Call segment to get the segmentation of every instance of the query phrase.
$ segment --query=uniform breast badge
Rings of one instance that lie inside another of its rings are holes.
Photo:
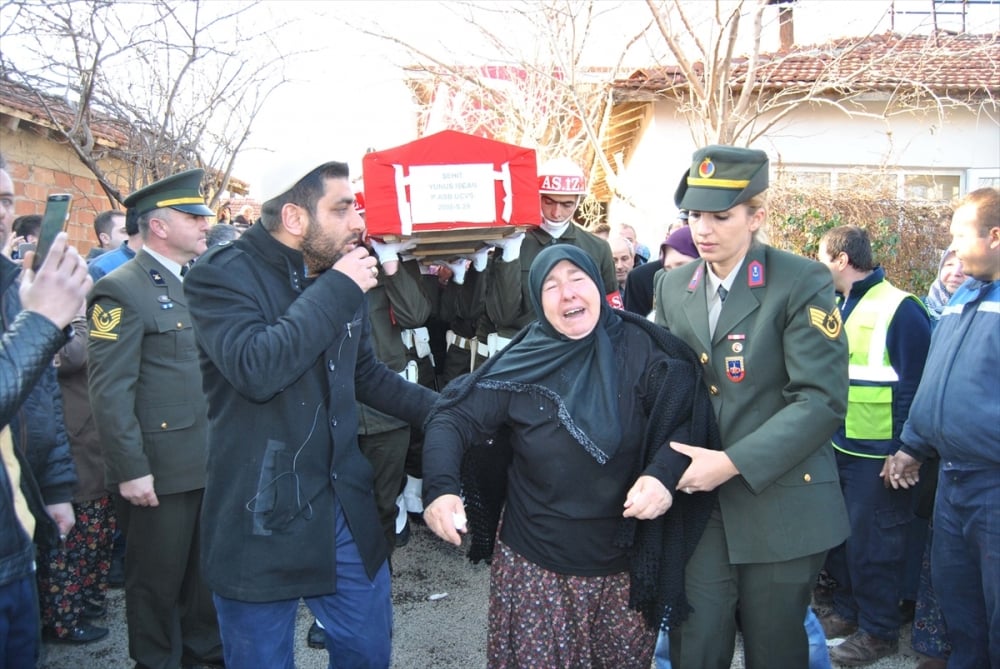
[[[743,381],[745,377],[744,356],[725,357],[727,379],[735,383],[739,383]]]

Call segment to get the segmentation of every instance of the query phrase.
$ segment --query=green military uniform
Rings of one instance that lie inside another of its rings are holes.
[[[180,664],[222,660],[221,642],[210,592],[202,581],[199,566],[199,515],[206,478],[207,444],[207,415],[195,339],[180,277],[144,249],[136,257],[97,282],[89,298],[89,392],[105,460],[107,486],[117,494],[119,484],[152,474],[159,506],[134,506],[116,494],[116,509],[127,537],[125,590],[130,654],[142,666],[173,669]],[[174,192],[177,178],[173,176],[136,193],[125,202],[134,208],[138,195],[140,208],[149,192],[166,194],[166,201],[189,200],[196,196],[200,175],[181,174],[195,184],[194,195]],[[149,212],[162,198],[146,204]]]
[[[690,345],[701,360],[727,455],[740,473],[720,486],[718,506],[686,570],[686,589],[694,613],[670,637],[671,658],[678,669],[729,668],[732,659],[735,633],[734,612],[739,604],[747,669],[808,666],[808,644],[802,623],[825,552],[847,538],[849,527],[830,438],[845,416],[848,384],[846,341],[835,302],[831,274],[822,264],[754,242],[738,265],[734,281],[722,304],[714,334],[710,335],[705,260],[700,260],[659,275],[655,289],[656,321]],[[695,206],[683,205],[693,211],[724,211],[767,188],[767,159],[762,152],[711,146],[714,162],[700,169],[721,183]],[[735,174],[727,163],[731,151],[734,163],[763,156],[763,177]],[[704,154],[697,152],[691,182],[700,184],[696,170]],[[687,185],[683,182],[677,198],[679,203]]]
[[[394,372],[404,372],[409,360],[401,335],[401,329],[422,327],[430,316],[431,304],[418,281],[400,261],[397,272],[390,276],[381,271],[378,276],[378,285],[367,293],[375,356]],[[358,432],[360,449],[372,465],[374,472],[375,499],[381,523],[390,547],[395,545],[396,500],[404,477],[404,465],[410,442],[410,428],[408,423],[358,403]]]

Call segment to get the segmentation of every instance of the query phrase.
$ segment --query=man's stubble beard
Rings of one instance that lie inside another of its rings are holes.
[[[360,236],[356,235],[348,238],[336,248],[331,248],[333,244],[324,238],[322,230],[315,218],[310,213],[310,224],[303,238],[301,250],[304,264],[310,275],[315,276],[331,268],[345,255],[344,248],[352,242],[357,246],[361,245]]]

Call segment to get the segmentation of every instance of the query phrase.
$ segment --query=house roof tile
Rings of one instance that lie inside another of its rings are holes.
[[[821,45],[795,47],[761,55],[756,84],[763,89],[779,89],[791,86],[819,86],[824,89],[844,88],[854,91],[889,91],[904,87],[925,87],[938,93],[971,96],[996,96],[1000,91],[1000,34],[980,35],[901,35],[886,34],[836,39]],[[683,71],[677,66],[641,68],[626,78],[614,81],[615,90],[624,93],[659,93],[688,84]],[[748,58],[734,59],[733,75],[737,89],[747,76]],[[696,72],[703,72],[703,63],[695,63]]]

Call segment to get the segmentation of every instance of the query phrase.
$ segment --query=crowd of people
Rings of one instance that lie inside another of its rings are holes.
[[[923,669],[1000,667],[1000,581],[997,532],[1000,392],[994,371],[1000,360],[1000,189],[977,189],[957,203],[937,278],[923,299],[892,286],[863,227],[840,226],[824,231],[815,260],[767,244],[769,161],[764,151],[715,144],[696,150],[675,191],[676,220],[664,228],[658,256],[641,244],[630,224],[589,231],[575,217],[588,188],[581,167],[562,157],[538,165],[540,225],[482,241],[473,251],[429,263],[412,254],[422,240],[368,238],[363,197],[345,164],[294,154],[272,161],[257,221],[236,225],[226,204],[214,212],[201,196],[202,170],[174,174],[129,194],[124,207],[95,217],[96,250],[85,260],[60,234],[39,269],[31,270],[38,221],[13,218],[16,186],[0,160],[0,280],[4,323],[0,352],[0,667],[35,667],[41,642],[84,644],[104,637],[108,583],[124,586],[129,655],[138,667],[293,667],[295,614],[303,600],[316,618],[306,641],[329,652],[331,667],[389,667],[392,649],[391,559],[416,521],[490,566],[487,653],[489,667],[729,668],[741,632],[747,668],[862,666],[896,653],[907,600],[913,600],[913,642]]]

